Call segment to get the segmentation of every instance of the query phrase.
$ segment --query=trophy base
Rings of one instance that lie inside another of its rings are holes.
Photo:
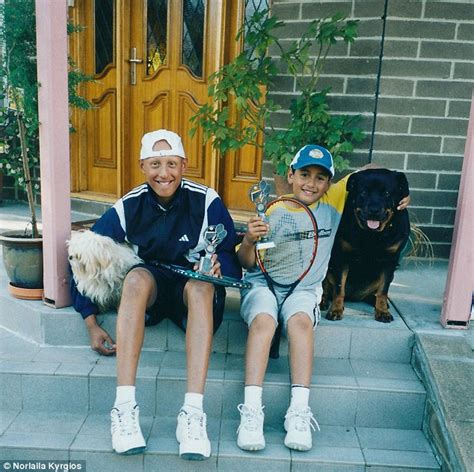
[[[199,262],[199,266],[198,271],[199,272],[203,274],[209,274],[213,266],[211,258],[206,257],[202,257]]]
[[[262,241],[264,242],[259,242],[256,244],[256,248],[257,250],[261,250],[268,249],[276,247],[275,243],[272,241]]]

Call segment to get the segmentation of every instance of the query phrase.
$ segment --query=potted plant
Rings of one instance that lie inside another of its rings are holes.
[[[330,49],[337,41],[352,42],[357,36],[357,21],[348,19],[338,13],[330,17],[314,20],[300,38],[285,48],[275,34],[276,30],[285,24],[276,17],[270,17],[267,10],[254,14],[238,34],[236,40],[243,40],[245,30],[245,43],[242,53],[209,77],[210,84],[208,94],[213,101],[201,107],[192,119],[194,124],[191,134],[195,133],[197,126],[202,126],[205,140],[212,139],[213,147],[223,155],[229,150],[236,149],[248,144],[263,146],[265,157],[271,161],[276,175],[285,176],[292,157],[301,146],[308,143],[320,144],[328,148],[333,155],[336,169],[340,171],[349,166],[345,155],[353,150],[353,143],[363,141],[364,134],[358,125],[360,116],[339,115],[331,114],[328,102],[329,88],[318,90],[319,80]],[[269,98],[273,83],[278,74],[288,74],[295,78],[297,88],[301,91],[299,96],[293,99],[289,108],[290,119],[286,129],[276,130],[271,122],[272,113],[281,108]],[[279,56],[279,67],[268,54],[269,47],[275,56]],[[263,144],[257,139],[260,132],[264,134]],[[231,116],[234,108],[238,116]]]
[[[42,298],[43,274],[42,239],[38,228],[35,204],[40,189],[39,168],[38,112],[37,91],[35,15],[31,13],[35,7],[34,0],[11,0],[0,5],[0,40],[3,50],[0,56],[0,80],[3,92],[0,96],[0,171],[13,182],[20,196],[26,194],[31,218],[24,231],[8,231],[0,234],[0,242],[3,247],[4,264],[10,281],[9,289],[12,294],[21,298]],[[70,59],[69,64],[69,100],[72,105],[82,108],[89,108],[90,104],[77,94],[76,88],[78,84],[91,78],[81,73]],[[68,25],[68,32],[80,31],[80,28]]]

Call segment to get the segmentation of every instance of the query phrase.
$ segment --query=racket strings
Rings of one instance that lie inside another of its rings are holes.
[[[278,207],[273,209],[268,217],[268,221],[271,229],[270,237],[275,243],[275,247],[259,252],[265,269],[268,274],[277,284],[290,285],[300,278],[307,270],[312,263],[315,245],[315,228],[311,217],[306,210],[300,207],[289,211],[288,201]]]

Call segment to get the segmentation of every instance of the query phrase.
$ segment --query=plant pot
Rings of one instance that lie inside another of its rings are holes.
[[[32,238],[19,234],[18,231],[8,231],[0,234],[0,242],[3,247],[3,261],[11,286],[26,289],[43,289],[43,265],[42,238]],[[18,298],[25,298],[23,296]]]
[[[288,194],[292,194],[293,193],[292,186],[288,183],[287,176],[282,176],[274,173],[273,175],[274,179],[275,191],[277,197]]]

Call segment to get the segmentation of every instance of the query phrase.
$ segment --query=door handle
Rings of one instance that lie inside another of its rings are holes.
[[[136,85],[136,65],[139,63],[143,63],[142,59],[137,58],[136,48],[132,47],[130,51],[130,57],[128,60],[131,66],[130,71],[130,77],[131,85]]]

